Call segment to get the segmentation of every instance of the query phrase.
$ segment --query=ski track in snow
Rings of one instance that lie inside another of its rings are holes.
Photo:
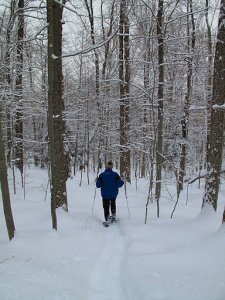
[[[121,269],[124,260],[124,256],[126,245],[125,236],[118,224],[113,224],[108,228],[103,228],[106,232],[105,245],[96,262],[95,268],[90,281],[90,288],[88,300],[117,300],[126,299],[125,292],[123,287],[123,283],[121,275],[123,273]]]

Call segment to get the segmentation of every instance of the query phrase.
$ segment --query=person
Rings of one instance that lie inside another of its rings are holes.
[[[113,166],[113,165],[112,161],[108,161],[106,165],[106,167],[105,171],[100,174],[96,181],[96,187],[101,189],[102,202],[103,202],[104,217],[106,222],[106,225],[109,225],[110,221],[110,207],[111,209],[111,217],[112,221],[116,221],[116,198],[118,194],[119,190],[119,188],[123,186],[124,182],[118,174],[112,170]]]

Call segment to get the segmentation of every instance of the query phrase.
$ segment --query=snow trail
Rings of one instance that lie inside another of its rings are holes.
[[[90,283],[89,300],[117,300],[126,299],[125,292],[123,286],[122,270],[122,266],[124,259],[126,244],[125,236],[118,224],[111,224],[109,228],[104,228],[106,237],[105,238],[105,243],[104,247],[97,260],[96,265],[91,277]]]

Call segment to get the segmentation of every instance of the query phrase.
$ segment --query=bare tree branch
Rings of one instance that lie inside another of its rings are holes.
[[[60,57],[54,55],[53,58],[54,59],[63,58],[72,57],[70,56],[75,56],[83,54],[86,54],[90,52],[95,50],[96,49],[100,48],[106,44],[117,34],[119,27],[118,27],[116,31],[104,41],[95,45],[92,45],[91,47],[81,50],[78,51],[73,53],[63,55]]]

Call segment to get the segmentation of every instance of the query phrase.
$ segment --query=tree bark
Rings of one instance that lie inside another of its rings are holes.
[[[156,156],[156,188],[155,192],[157,204],[157,215],[159,218],[159,200],[161,193],[161,180],[162,176],[163,156],[163,109],[164,87],[164,46],[163,17],[163,8],[164,2],[163,0],[159,0],[158,4],[157,25],[158,50],[158,66],[159,68],[158,75],[158,120],[157,133]]]
[[[16,104],[17,106],[15,120],[15,148],[16,164],[22,175],[23,173],[23,166],[24,162],[23,151],[23,117],[22,108],[23,110],[22,104],[23,94],[22,96],[23,86],[23,50],[24,28],[24,0],[19,0],[18,3],[18,21],[17,44],[17,56],[16,91]]]
[[[129,101],[130,93],[130,64],[129,33],[129,21],[127,11],[127,0],[121,0],[120,8],[120,12],[119,49],[119,68],[120,90],[120,174],[124,176],[126,180],[130,182],[130,151],[129,147],[130,139],[129,135],[130,127],[130,99]]]
[[[212,37],[211,30],[209,22],[209,0],[206,0],[205,14],[207,30],[208,42],[208,71],[207,90],[207,145],[206,149],[208,149],[209,141],[209,137],[211,117],[211,111],[212,101],[211,103],[212,95],[212,72],[213,66],[212,47]],[[206,151],[206,161],[208,161],[208,151]]]
[[[6,45],[5,62],[6,66],[5,70],[5,75],[7,86],[7,91],[8,97],[10,97],[11,83],[12,82],[11,77],[11,66],[10,59],[11,39],[11,35],[15,20],[15,12],[16,4],[15,0],[11,0],[10,5],[10,12],[9,19],[6,32]],[[7,122],[7,162],[9,166],[11,163],[13,136],[12,132],[11,111],[11,106],[10,104],[6,106]]]
[[[224,82],[225,76],[225,11],[225,0],[221,0],[220,9],[217,38],[215,56],[214,63],[213,86],[211,118],[208,149],[207,173],[205,187],[205,191],[203,201],[203,207],[207,204],[212,205],[215,211],[217,208],[217,202],[220,182],[220,178],[222,159],[223,148],[224,134],[224,110],[223,106],[225,102],[225,86]]]
[[[101,104],[100,99],[100,91],[101,93],[100,86],[100,72],[99,57],[98,50],[94,49],[94,53],[95,61],[94,60],[95,66],[95,93],[97,105],[98,115],[98,129],[97,131],[99,136],[98,153],[98,169],[102,164],[102,156],[104,144],[103,125],[103,116]],[[87,9],[90,26],[91,40],[94,47],[96,43],[95,34],[94,14],[93,7],[93,2],[94,1],[90,0],[90,3],[88,3],[88,0],[84,0],[85,2],[86,9]]]
[[[68,157],[65,153],[64,146],[65,124],[63,117],[64,106],[63,95],[63,85],[62,62],[61,56],[62,54],[62,25],[61,20],[62,18],[63,6],[57,3],[53,0],[48,0],[47,3],[48,33],[48,121],[49,143],[49,151],[51,170],[51,207],[53,228],[57,230],[56,208],[62,206],[66,211],[68,210],[66,186],[69,171],[68,168]]]
[[[187,29],[188,43],[189,55],[188,59],[187,84],[187,94],[185,98],[184,110],[182,120],[181,118],[182,136],[181,151],[180,160],[180,164],[178,180],[178,198],[180,194],[180,193],[183,189],[183,187],[186,165],[186,158],[188,138],[188,132],[189,114],[189,110],[188,110],[191,102],[192,96],[192,91],[193,57],[193,53],[194,55],[196,37],[195,32],[195,24],[194,17],[193,13],[192,0],[189,0],[187,4],[187,14],[188,12],[187,21]],[[191,32],[190,34],[189,23],[189,14],[190,12],[191,20]]]
[[[224,207],[223,218],[222,222],[224,225],[225,221],[225,209]]]
[[[14,236],[15,229],[13,217],[11,206],[9,189],[8,182],[7,173],[7,169],[5,155],[5,148],[3,139],[2,126],[1,113],[0,116],[0,171],[0,179],[2,194],[3,206],[6,223],[9,239],[11,240]]]

